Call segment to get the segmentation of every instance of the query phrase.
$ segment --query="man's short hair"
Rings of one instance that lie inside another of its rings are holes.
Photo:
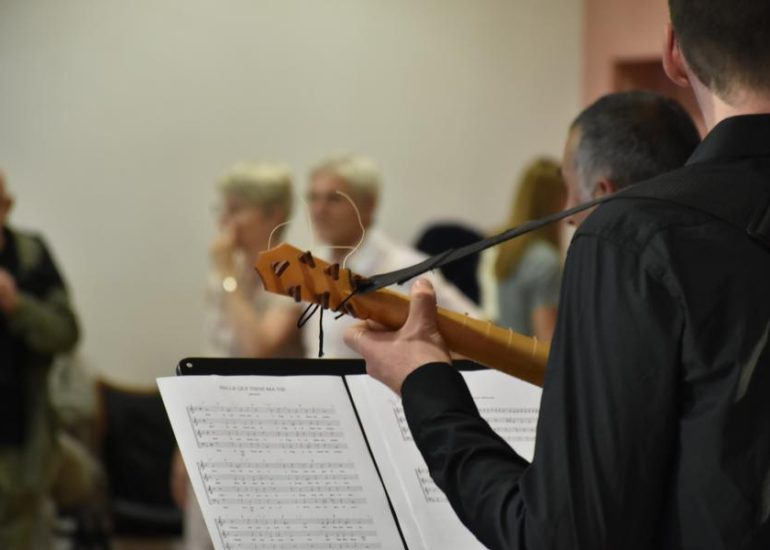
[[[283,209],[287,218],[291,215],[293,197],[292,182],[292,173],[288,166],[280,163],[266,162],[240,162],[231,167],[219,180],[219,188],[223,195],[237,197],[249,203],[260,207],[267,212],[271,212],[277,207]]]
[[[728,96],[737,85],[759,91],[770,92],[770,0],[669,0],[671,19],[682,51],[689,65],[699,79],[721,97]]]
[[[572,129],[580,132],[575,159],[580,184],[589,197],[598,179],[605,178],[611,181],[620,189],[673,170],[683,166],[700,142],[700,135],[690,115],[675,101],[653,92],[633,91],[606,95],[584,110],[573,122]]]
[[[381,176],[377,165],[369,158],[348,153],[337,153],[324,158],[313,166],[310,172],[310,179],[322,174],[330,174],[346,182],[354,194],[361,198],[377,198],[381,184]]]

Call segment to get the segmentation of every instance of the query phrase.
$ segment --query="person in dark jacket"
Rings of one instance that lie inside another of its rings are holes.
[[[369,373],[401,394],[408,424],[438,486],[443,489],[461,520],[490,549],[664,549],[757,550],[770,548],[770,331],[770,70],[770,4],[765,0],[670,0],[671,19],[664,56],[664,68],[674,83],[692,86],[709,133],[683,168],[635,187],[704,189],[697,197],[705,209],[656,198],[613,200],[599,207],[579,228],[568,252],[556,332],[546,373],[534,459],[530,464],[509,448],[480,417],[461,376],[451,368],[446,347],[437,329],[433,293],[427,280],[414,284],[409,319],[398,332],[373,334],[379,327],[364,325],[349,329],[346,341],[366,358]],[[749,211],[742,229],[713,210],[728,216]]]
[[[65,284],[44,240],[39,236],[11,228],[7,222],[14,201],[7,188],[4,175],[0,172],[0,548],[47,549],[51,543],[51,513],[48,499],[52,484],[57,474],[58,442],[47,391],[47,378],[54,356],[73,349],[79,338],[78,322],[69,300]]]

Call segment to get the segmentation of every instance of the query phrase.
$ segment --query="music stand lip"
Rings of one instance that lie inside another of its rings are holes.
[[[364,359],[320,359],[298,358],[285,359],[271,358],[223,358],[201,357],[187,357],[180,360],[175,368],[177,376],[202,375],[210,375],[233,376],[243,375],[276,376],[341,376],[367,374]],[[462,371],[487,370],[484,366],[469,360],[454,360],[453,365]]]

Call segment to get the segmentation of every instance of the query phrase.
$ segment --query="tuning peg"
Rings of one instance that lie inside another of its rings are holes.
[[[329,309],[330,299],[330,292],[325,292],[322,294],[316,295],[316,299],[317,303],[320,303],[323,309]]]
[[[288,260],[284,260],[280,261],[272,262],[271,266],[276,276],[280,277],[289,266],[290,265]]]
[[[299,256],[299,258],[298,258],[300,262],[308,265],[312,268],[316,267],[315,261],[310,251],[306,251],[306,252]]]
[[[357,318],[356,312],[352,305],[347,303],[344,307],[344,309],[351,317],[356,318]]]
[[[325,270],[324,268],[324,273],[329,276],[336,281],[339,279],[340,267],[338,263],[330,264]]]
[[[301,287],[299,286],[291,286],[293,287],[289,287],[287,291],[287,295],[292,297],[295,301],[296,302],[300,302],[301,300]]]

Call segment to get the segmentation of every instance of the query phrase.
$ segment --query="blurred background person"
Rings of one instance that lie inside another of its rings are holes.
[[[374,226],[380,193],[381,179],[379,170],[372,160],[362,156],[343,153],[327,157],[312,168],[309,177],[308,200],[314,233],[325,245],[319,253],[320,257],[341,265],[347,259],[346,267],[359,274],[366,276],[406,267],[422,260],[426,257],[409,246],[396,243]],[[327,315],[324,324],[324,354],[329,357],[359,357],[343,343],[342,335],[346,327],[358,322],[347,315],[337,320]],[[476,317],[480,314],[475,305],[437,272],[432,272],[433,282],[437,292],[438,304],[442,307]],[[302,329],[305,352],[308,357],[318,357],[320,316],[316,313]],[[407,292],[411,282],[393,289],[399,292]]]
[[[300,334],[296,326],[300,310],[293,301],[285,297],[266,292],[254,268],[259,253],[280,243],[284,234],[284,224],[291,215],[293,200],[292,174],[289,168],[281,163],[237,163],[219,181],[219,202],[216,209],[219,231],[209,251],[212,269],[206,299],[207,308],[205,354],[218,357],[302,357]],[[177,452],[172,471],[172,491],[177,504],[184,509],[184,548],[189,549],[214,549],[181,458]]]
[[[60,459],[59,441],[48,397],[48,375],[55,355],[73,350],[79,338],[78,322],[62,276],[42,237],[12,228],[6,223],[14,201],[7,188],[4,174],[0,172],[0,521],[0,548],[17,549],[46,549],[51,547],[54,513],[50,498]]]
[[[221,179],[219,185],[220,201],[217,206],[219,232],[210,249],[212,271],[207,294],[207,324],[206,355],[222,357],[301,357],[299,336],[296,326],[298,307],[288,298],[266,292],[254,268],[258,254],[267,249],[272,232],[272,247],[280,243],[285,229],[279,226],[287,221],[291,214],[293,198],[292,176],[288,166],[271,163],[239,163],[231,168]]]
[[[516,332],[546,341],[551,341],[555,326],[561,279],[560,224],[551,224],[538,230],[505,242],[483,253],[483,264],[481,277],[484,281],[482,301],[485,313],[501,326],[511,328]],[[508,223],[499,232],[560,211],[566,198],[566,191],[559,164],[551,159],[541,158],[532,162],[524,171],[518,184]]]
[[[433,256],[444,252],[449,249],[462,247],[476,242],[483,239],[484,235],[475,229],[458,222],[430,223],[416,240],[415,249],[429,256]],[[440,267],[440,271],[445,278],[476,304],[480,304],[480,291],[478,279],[479,254],[474,254]]]
[[[566,187],[566,208],[571,208],[683,166],[700,142],[700,135],[692,116],[675,100],[647,90],[606,94],[581,112],[571,124],[566,143],[561,171]],[[482,281],[484,312],[491,318],[518,331],[517,326],[534,331],[529,334],[548,341],[553,331],[558,294],[560,266],[547,244],[558,241],[558,224],[553,224],[543,229],[507,242],[482,254],[480,277]],[[536,303],[552,303],[550,307],[530,308],[529,327],[521,310],[531,298],[514,295],[514,279],[506,279],[505,275],[530,241],[539,239],[539,277],[528,277],[530,291],[536,298]],[[549,208],[529,212],[526,205],[535,198],[533,191],[536,178],[547,178],[554,189],[560,185],[553,161],[539,160],[525,172],[514,207],[510,227],[551,212]],[[567,225],[574,229],[591,214],[590,209],[566,218]]]
[[[700,142],[701,136],[691,115],[675,100],[651,91],[629,91],[605,95],[583,110],[571,124],[565,147],[562,170],[568,192],[566,208],[571,208],[681,167],[685,164]],[[590,215],[591,209],[566,218],[567,224],[575,228]]]

